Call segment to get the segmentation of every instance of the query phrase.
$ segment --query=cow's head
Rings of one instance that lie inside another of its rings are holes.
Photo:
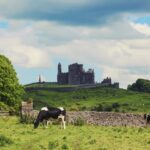
[[[34,129],[36,129],[39,125],[39,121],[37,120],[35,120],[34,125]]]
[[[148,118],[147,117],[146,113],[145,115],[144,113],[144,119]]]

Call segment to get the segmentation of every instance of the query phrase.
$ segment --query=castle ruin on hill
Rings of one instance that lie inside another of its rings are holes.
[[[62,84],[77,85],[92,85],[96,86],[98,85],[103,86],[107,86],[117,88],[119,88],[119,82],[112,83],[111,78],[108,77],[104,79],[101,83],[95,83],[94,75],[95,77],[94,70],[92,69],[88,69],[88,71],[85,71],[83,67],[83,64],[81,64],[75,63],[68,66],[68,72],[62,72],[61,63],[58,64],[57,82],[58,84]]]
[[[88,69],[90,70],[86,71],[83,69],[83,64],[81,64],[75,63],[68,66],[68,72],[62,72],[61,64],[59,62],[58,67],[57,82],[59,84],[68,84],[73,85],[88,84],[93,84],[95,83],[94,78],[94,70],[92,69]]]

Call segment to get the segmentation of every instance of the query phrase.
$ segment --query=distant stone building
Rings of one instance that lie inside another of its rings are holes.
[[[112,84],[111,80],[112,79],[108,77],[102,81],[101,84],[106,84],[111,85]]]
[[[116,82],[112,83],[111,78],[108,77],[104,79],[103,80],[101,83],[101,85],[114,87],[115,88],[119,88],[119,82]]]
[[[76,63],[69,65],[68,70],[69,71],[65,73],[63,72],[62,71],[60,62],[58,65],[58,69],[57,80],[58,84],[68,84],[72,85],[87,84],[93,84],[95,83],[94,78],[94,70],[92,69],[88,69],[90,70],[86,71],[83,69],[83,65],[81,64]]]

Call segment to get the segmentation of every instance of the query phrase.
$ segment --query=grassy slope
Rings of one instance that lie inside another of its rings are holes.
[[[48,89],[49,90],[44,89],[36,90],[28,92],[26,96],[24,97],[29,97],[33,98],[34,102],[35,108],[39,108],[46,105],[61,106],[63,106],[70,110],[85,110],[83,109],[89,110],[92,108],[101,104],[105,107],[112,106],[113,103],[118,103],[121,105],[118,109],[119,111],[124,112],[149,112],[150,110],[150,93],[145,93],[133,92],[121,89],[110,88],[102,87],[96,87],[98,88],[85,89],[81,89],[73,91],[67,92],[63,92],[55,91]],[[52,88],[63,88],[63,86],[53,85]],[[34,87],[38,86],[40,86],[35,84]],[[47,86],[50,88],[49,84]],[[29,86],[32,87],[32,85]]]
[[[66,130],[62,130],[56,125],[51,126],[47,129],[45,129],[41,126],[35,130],[33,129],[33,125],[27,125],[18,123],[18,118],[14,117],[9,117],[7,118],[0,118],[0,137],[3,136],[3,135],[13,141],[13,144],[4,145],[0,147],[1,150],[54,150],[61,150],[65,149],[76,150],[83,150],[87,149],[92,150],[132,150],[150,150],[150,128],[124,127],[113,127],[91,126],[73,126],[69,125]],[[0,146],[4,141],[0,138]]]

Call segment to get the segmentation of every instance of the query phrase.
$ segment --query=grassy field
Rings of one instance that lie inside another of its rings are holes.
[[[100,112],[104,110],[108,111],[131,112],[149,112],[150,108],[150,93],[144,93],[134,92],[122,89],[118,89],[105,87],[100,87],[85,89],[77,89],[73,91],[64,92],[62,91],[56,90],[64,87],[60,86],[59,88],[58,84],[57,86],[53,86],[55,87],[55,91],[53,87],[52,88],[45,89],[47,88],[40,89],[36,89],[28,91],[24,97],[25,100],[29,97],[33,99],[34,101],[34,107],[37,109],[41,108],[41,107],[46,105],[59,106],[63,106],[67,108],[69,110],[91,110],[91,109],[99,107]],[[117,104],[116,108],[113,103]]]
[[[82,126],[78,126],[68,125],[66,130],[59,129],[59,125],[52,125],[46,129],[41,126],[37,129],[33,129],[33,125],[20,124],[17,117],[0,117],[0,149],[3,150],[150,150],[150,128],[125,127],[113,127],[91,126],[86,125]]]

